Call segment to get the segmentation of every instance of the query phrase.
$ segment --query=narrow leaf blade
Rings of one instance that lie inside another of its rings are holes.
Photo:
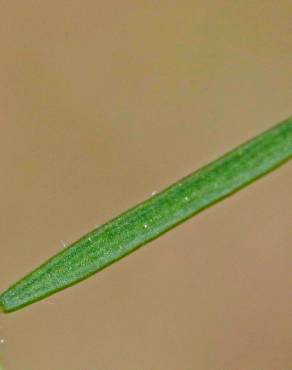
[[[154,239],[197,213],[237,191],[274,169],[292,157],[292,118],[290,118],[226,154],[222,157],[174,184],[163,191],[89,233],[53,257],[31,273],[23,278],[0,295],[0,311],[8,312],[13,311],[39,300],[76,283],[86,278],[132,252],[139,247]]]

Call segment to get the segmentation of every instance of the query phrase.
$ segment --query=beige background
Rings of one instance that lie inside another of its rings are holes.
[[[292,114],[292,42],[291,1],[64,1],[0,1],[0,129],[1,208],[0,221],[0,291],[48,257],[86,232],[247,139]],[[292,338],[291,163],[235,196],[212,208],[115,265],[81,284],[21,311],[0,318],[0,361],[9,370],[292,370]]]

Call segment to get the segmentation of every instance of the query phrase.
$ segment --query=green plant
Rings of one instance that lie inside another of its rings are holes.
[[[53,257],[0,295],[0,304],[2,311],[7,312],[16,310],[78,282],[125,256],[146,243],[154,239],[195,214],[237,191],[280,165],[292,157],[292,117],[235,149],[217,160],[197,171],[154,196],[86,235],[82,238]]]

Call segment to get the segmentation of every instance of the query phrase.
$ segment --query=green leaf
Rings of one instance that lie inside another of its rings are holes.
[[[86,278],[132,252],[139,247],[154,239],[197,213],[237,191],[268,172],[274,169],[292,157],[292,117],[281,123],[228,153],[222,157],[174,184],[163,191],[89,233],[53,257],[0,295],[0,308],[5,312],[13,311],[39,300]]]

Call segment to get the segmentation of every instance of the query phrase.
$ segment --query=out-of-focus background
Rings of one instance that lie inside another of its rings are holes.
[[[0,291],[86,232],[176,180],[292,114],[292,42],[291,1],[92,1],[18,1],[1,1],[0,22],[1,57],[0,62],[0,203]],[[210,209],[83,283],[18,312],[0,317],[0,362],[9,370],[276,370],[292,370],[292,309],[291,192],[292,186],[291,163],[245,190]]]

